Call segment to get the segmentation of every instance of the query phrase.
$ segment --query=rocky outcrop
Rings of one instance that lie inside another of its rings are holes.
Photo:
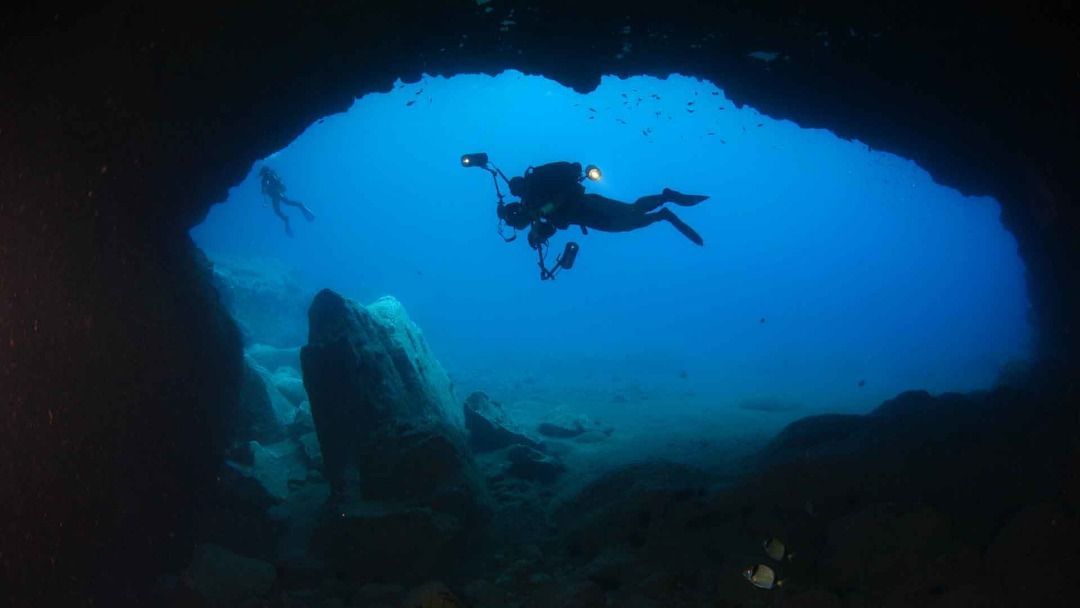
[[[316,296],[308,313],[311,325],[309,343],[300,351],[304,378],[326,475],[335,490],[335,501],[317,533],[316,545],[324,555],[350,576],[393,575],[412,582],[425,575],[453,567],[454,558],[469,546],[463,541],[483,515],[484,492],[466,445],[462,416],[447,375],[398,301],[385,297],[366,308],[325,289]]]
[[[297,405],[282,393],[275,382],[277,376],[271,374],[250,357],[245,357],[244,369],[237,415],[233,421],[233,426],[230,432],[231,440],[242,442],[253,440],[265,443],[279,440],[284,436],[286,427],[295,421],[298,411]]]
[[[393,491],[378,490],[370,485],[397,476],[385,463],[365,456],[376,452],[384,452],[393,445],[400,455],[413,450],[433,449],[440,456],[461,460],[464,446],[462,415],[456,404],[448,376],[428,348],[420,331],[409,320],[400,304],[392,298],[384,298],[369,307],[358,305],[329,290],[323,290],[314,298],[309,313],[311,329],[308,343],[301,351],[304,382],[326,469],[327,478],[337,486],[344,484],[347,470],[358,470],[368,490],[381,494],[380,498],[392,498]]]
[[[525,435],[504,411],[501,404],[490,399],[485,393],[477,391],[469,395],[464,404],[464,423],[469,435],[469,444],[474,452],[486,452],[514,445],[523,445],[540,449],[540,443]]]

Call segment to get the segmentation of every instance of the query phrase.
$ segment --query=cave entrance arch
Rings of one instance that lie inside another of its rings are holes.
[[[991,386],[1002,367],[1025,358],[1029,351],[1022,266],[993,199],[965,196],[938,185],[916,164],[822,131],[806,130],[733,103],[716,85],[684,76],[605,78],[594,92],[582,95],[543,78],[510,71],[497,76],[428,77],[359,99],[350,111],[320,119],[290,145],[259,162],[194,236],[216,258],[270,257],[301,270],[307,294],[327,286],[365,302],[388,293],[402,299],[466,389],[488,389],[522,382],[559,383],[570,375],[577,399],[619,403],[629,394],[666,394],[670,401],[771,413],[770,426],[816,411],[865,411],[904,389],[967,390]],[[534,256],[522,242],[506,245],[494,235],[494,194],[488,175],[458,166],[460,153],[481,149],[512,176],[530,165],[566,158],[602,165],[606,177],[589,190],[626,201],[667,186],[714,196],[698,208],[674,208],[705,235],[707,246],[699,250],[664,224],[628,234],[559,235],[556,244],[572,238],[584,246],[580,267],[553,284],[537,285]],[[311,224],[286,207],[296,238],[285,238],[280,222],[260,199],[258,172],[265,165],[282,172],[290,195],[309,204],[319,217]],[[305,335],[304,302],[289,308],[292,343],[280,336],[253,338],[299,344]]]

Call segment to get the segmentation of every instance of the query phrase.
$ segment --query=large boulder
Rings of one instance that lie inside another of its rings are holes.
[[[300,350],[303,374],[326,477],[334,491],[333,500],[320,527],[319,543],[326,557],[342,571],[359,576],[408,570],[413,575],[437,574],[453,567],[470,545],[465,539],[486,512],[483,488],[466,445],[462,412],[455,399],[449,378],[428,347],[419,329],[411,322],[398,301],[384,297],[366,308],[326,289],[316,296],[310,308],[310,342]]]
[[[463,424],[449,378],[428,347],[420,331],[408,318],[402,306],[394,298],[386,297],[367,307],[355,303],[330,290],[322,290],[315,298],[309,310],[310,328],[309,343],[300,350],[303,376],[328,478],[336,486],[343,485],[347,470],[358,469],[362,477],[383,477],[386,467],[360,456],[397,442],[402,428],[425,428],[445,436],[448,442],[463,444]]]
[[[266,384],[264,377],[258,370],[258,366],[249,358],[245,356],[236,415],[232,421],[229,436],[230,442],[244,442],[251,440],[265,442],[276,441],[284,436],[285,431],[283,421],[285,401],[276,399],[279,395],[276,390]]]

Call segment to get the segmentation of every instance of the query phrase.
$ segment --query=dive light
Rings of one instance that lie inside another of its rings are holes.
[[[599,181],[602,177],[602,173],[600,169],[595,165],[588,165],[585,174],[588,179],[592,181]]]
[[[485,168],[488,163],[488,155],[485,153],[464,154],[461,159],[461,163],[463,167],[471,167],[475,166]]]
[[[558,266],[568,270],[572,268],[580,248],[576,242],[570,241],[566,245],[562,254],[557,261]]]

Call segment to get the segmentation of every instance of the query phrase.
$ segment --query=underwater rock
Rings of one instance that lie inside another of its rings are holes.
[[[263,561],[238,555],[217,545],[205,544],[197,548],[187,574],[192,586],[206,601],[210,606],[221,607],[235,606],[241,601],[260,597],[269,592],[276,580],[276,571],[272,565]]]
[[[540,444],[522,433],[505,413],[500,403],[492,400],[485,393],[478,391],[469,395],[464,404],[464,422],[469,434],[470,447],[476,452],[487,452],[518,444],[540,449]]]
[[[550,438],[563,439],[568,439],[576,437],[590,431],[598,431],[610,436],[614,429],[602,426],[597,422],[583,415],[578,415],[561,412],[553,415],[538,425],[537,430],[540,434]]]
[[[317,293],[309,311],[310,327],[309,343],[301,349],[303,377],[322,451],[328,479],[337,487],[343,486],[346,471],[358,467],[363,478],[386,474],[386,466],[378,466],[382,471],[364,471],[373,461],[361,457],[361,453],[395,441],[400,423],[407,427],[427,427],[433,432],[444,433],[449,441],[464,444],[463,415],[453,395],[450,379],[429,349],[420,331],[409,319],[398,301],[386,296],[366,308],[328,290]]]
[[[276,370],[282,368],[300,369],[300,347],[294,347],[282,348],[263,344],[253,344],[245,348],[245,355],[252,359],[265,369],[270,370]]]
[[[252,557],[263,559],[272,559],[277,549],[279,535],[282,530],[281,522],[270,516],[271,508],[280,503],[280,499],[272,495],[262,483],[251,475],[250,467],[239,467],[234,463],[226,462],[221,465],[216,477],[216,482],[210,492],[202,497],[205,505],[199,511],[196,526],[198,538],[206,542],[211,542]],[[253,459],[249,446],[245,444],[249,459]]]
[[[300,448],[291,440],[285,440],[278,443],[264,446],[253,440],[250,444],[252,463],[249,467],[233,462],[227,463],[242,474],[259,482],[269,495],[279,500],[286,500],[289,495],[289,484],[293,481],[302,481],[307,478],[308,470],[304,463]]]
[[[867,427],[868,423],[865,416],[846,414],[824,414],[803,418],[788,425],[761,451],[762,459],[772,465],[804,458],[809,451],[825,454],[844,450],[847,446],[842,444],[845,439]]]
[[[519,479],[544,483],[549,483],[553,481],[561,474],[566,471],[566,467],[554,457],[526,445],[516,445],[509,448],[506,453],[507,458],[510,464],[507,470],[508,474]]]
[[[313,545],[335,569],[349,578],[361,580],[391,580],[409,583],[419,583],[431,576],[446,571],[467,549],[460,540],[464,531],[464,523],[460,518],[425,507],[408,507],[359,501],[329,506],[327,516],[320,524],[313,540]]]
[[[263,382],[270,405],[278,424],[284,427],[290,425],[295,419],[299,403],[287,398],[278,388],[275,376],[265,368],[255,362],[253,358],[245,355],[245,363],[258,374]]]
[[[292,424],[288,430],[293,437],[298,437],[315,430],[313,418],[311,414],[310,405],[309,401],[304,401],[297,407],[296,416]]]
[[[279,261],[267,258],[259,259],[224,259],[216,256],[213,263],[213,283],[217,288],[226,307],[241,327],[246,343],[259,343],[282,347],[288,347],[303,344],[305,337],[304,312],[311,295],[310,291],[301,287],[295,272],[284,267]]]
[[[927,507],[915,506],[907,508],[891,504],[878,504],[835,521],[829,528],[827,558],[823,567],[825,579],[829,588],[858,590],[871,595],[872,603],[877,603],[884,598],[876,595],[904,584],[915,586],[924,580],[938,557],[956,551],[949,523],[941,514]]]
[[[258,370],[261,369],[249,358],[245,356],[235,420],[230,422],[229,443],[253,440],[264,442],[272,442],[281,439],[285,433],[283,419],[287,410],[284,398],[272,387],[268,387],[264,377]]]
[[[450,380],[397,300],[384,297],[371,306],[361,306],[325,289],[316,296],[310,308],[310,341],[301,351],[302,365],[325,475],[334,490],[334,499],[320,522],[316,546],[332,566],[352,576],[369,578],[377,573],[402,581],[441,573],[454,567],[471,546],[464,539],[488,515],[486,492],[466,445],[462,412],[453,395]]]
[[[322,456],[316,433],[313,431],[300,436],[298,440],[308,460],[314,467],[321,468],[323,464]]]
[[[608,548],[620,546],[640,547],[651,540],[658,543],[675,542],[664,529],[655,528],[654,524],[665,517],[672,519],[680,510],[695,508],[703,493],[709,479],[703,471],[689,466],[665,462],[648,462],[630,465],[608,472],[590,483],[575,495],[558,506],[554,514],[554,520],[570,553],[591,559]]]
[[[402,423],[376,429],[374,433],[380,440],[363,444],[359,449],[361,484],[359,490],[365,500],[379,500],[402,504],[417,504],[450,514],[470,522],[483,515],[483,491],[480,479],[464,445],[447,427],[430,425],[414,426]]]
[[[298,370],[290,367],[279,367],[272,375],[272,380],[273,386],[295,406],[299,406],[302,403],[307,400],[307,395],[303,385],[303,381]]]

